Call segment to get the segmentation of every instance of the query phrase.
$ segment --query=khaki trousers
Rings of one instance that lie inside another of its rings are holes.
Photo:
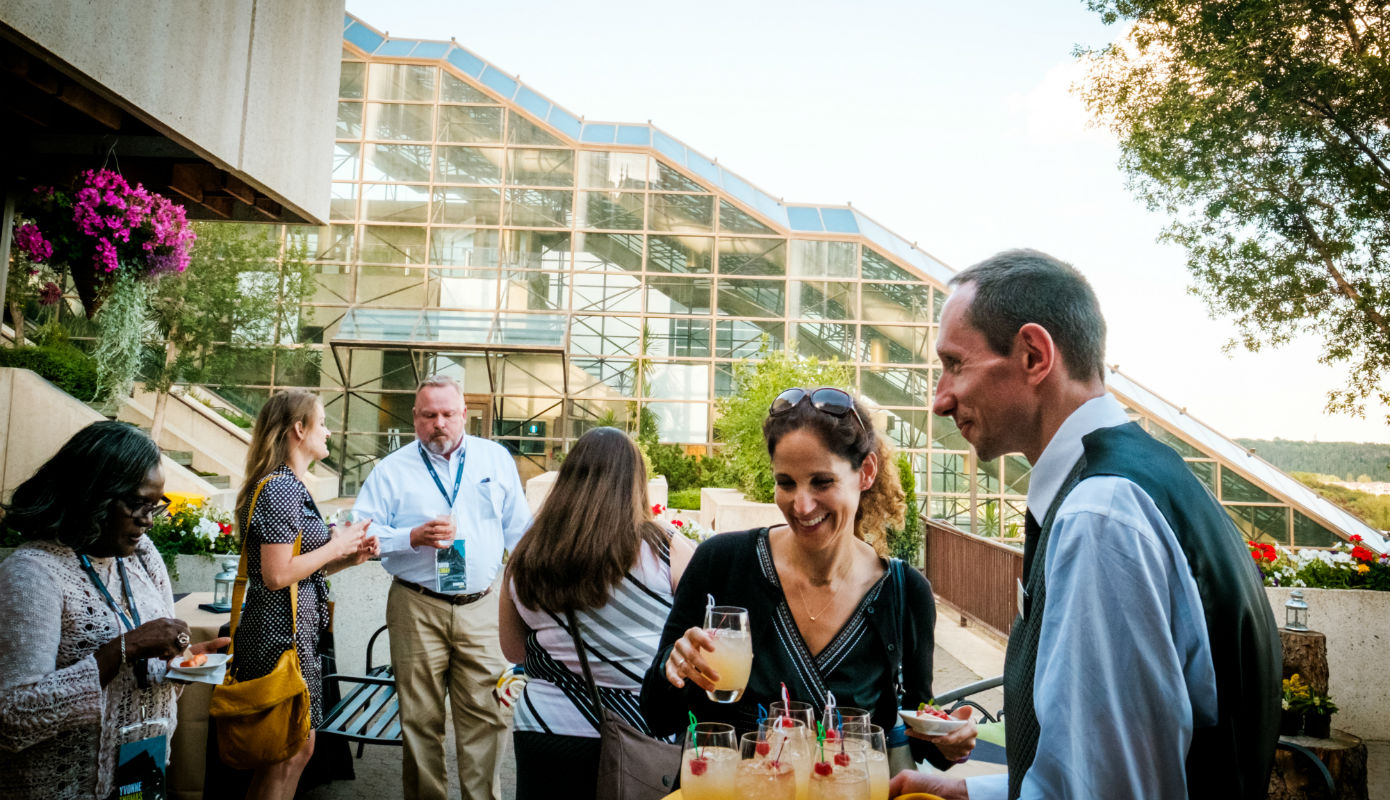
[[[393,581],[388,594],[387,613],[391,654],[399,700],[403,743],[403,795],[406,800],[446,800],[448,782],[444,755],[445,693],[450,701],[454,725],[460,785],[464,800],[501,800],[498,765],[509,726],[508,715],[491,694],[498,677],[508,664],[501,654],[498,629],[498,588],[472,604],[456,606],[403,587]]]

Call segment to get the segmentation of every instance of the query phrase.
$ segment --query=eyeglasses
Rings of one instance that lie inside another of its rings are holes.
[[[788,412],[809,398],[813,407],[817,410],[839,418],[852,414],[863,430],[867,433],[867,427],[857,411],[852,396],[843,390],[832,387],[822,387],[809,391],[798,386],[783,391],[773,401],[768,410],[769,416],[777,416]]]
[[[168,497],[161,497],[159,501],[153,502],[144,501],[137,498],[122,498],[121,502],[133,518],[138,519],[144,517],[154,520],[161,518],[167,513],[171,502]]]

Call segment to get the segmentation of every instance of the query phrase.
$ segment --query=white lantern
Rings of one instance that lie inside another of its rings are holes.
[[[1301,590],[1293,590],[1285,604],[1286,618],[1286,629],[1294,631],[1308,631],[1307,623],[1308,619],[1308,605],[1304,600]]]

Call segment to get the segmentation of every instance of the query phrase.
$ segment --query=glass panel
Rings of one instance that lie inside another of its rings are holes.
[[[1004,492],[1008,494],[1026,495],[1028,491],[1032,467],[1025,458],[1020,455],[1007,455],[1003,457],[1004,475]]]
[[[608,190],[625,189],[639,190],[646,188],[646,173],[648,157],[643,154],[599,151],[581,151],[580,156],[580,188],[604,189]]]
[[[650,194],[650,209],[649,222],[651,230],[684,233],[712,232],[714,221],[714,196],[708,195],[655,194]]]
[[[858,255],[856,244],[847,242],[793,240],[791,242],[790,275],[808,277],[851,278],[856,276]]]
[[[364,179],[368,181],[413,182],[425,183],[429,181],[431,160],[431,146],[423,145],[367,144],[365,148],[365,158]]]
[[[1343,540],[1338,535],[1300,512],[1295,511],[1293,518],[1293,545],[1300,547],[1331,547],[1338,544]]]
[[[709,314],[712,307],[712,280],[705,278],[696,278],[651,276],[646,280],[647,292],[647,312],[659,314]]]
[[[644,237],[640,234],[619,234],[575,233],[575,269],[591,271],[624,271],[641,272]]]
[[[786,298],[786,281],[773,280],[731,279],[721,278],[718,284],[718,313],[728,316],[781,318],[785,316]]]
[[[332,177],[336,180],[357,180],[359,176],[359,168],[361,164],[361,145],[356,143],[335,142]]]
[[[863,392],[885,406],[928,408],[931,403],[931,383],[934,370],[922,368],[899,367],[895,368],[873,367],[862,369],[860,378]]]
[[[335,220],[355,220],[357,216],[357,195],[359,183],[335,182],[332,186],[332,191],[330,207],[330,219]]]
[[[682,191],[705,192],[708,188],[661,162],[656,160],[656,174],[651,188],[666,191]]]
[[[720,219],[720,230],[724,232],[774,235],[778,232],[765,225],[749,214],[721,199],[719,207]]]
[[[1156,439],[1172,448],[1185,458],[1205,458],[1207,454],[1189,444],[1174,434],[1163,428],[1151,419],[1147,427],[1150,434]]]
[[[602,192],[581,192],[580,207],[580,217],[576,225],[580,228],[634,230],[642,230],[644,223],[645,196],[639,193]]]
[[[401,64],[373,63],[369,70],[368,99],[388,101],[416,101],[433,102],[435,98],[435,85],[438,73],[437,68],[432,66]]]
[[[757,275],[780,276],[786,273],[786,239],[765,239],[721,237],[719,241],[719,273],[725,275]]]
[[[1279,502],[1277,499],[1238,474],[1233,470],[1223,465],[1220,469],[1221,493],[1221,500],[1226,503],[1235,502]]]
[[[575,312],[596,312],[603,311],[636,314],[641,314],[641,295],[642,281],[633,275],[596,272],[575,272],[572,306]]]
[[[953,420],[949,417],[935,416],[932,421],[933,431],[933,438],[938,448],[948,450],[970,450],[970,445],[960,434]]]
[[[339,97],[361,99],[363,95],[366,67],[365,63],[345,61],[340,63],[340,78]]]
[[[544,231],[508,231],[504,235],[503,263],[509,267],[528,270],[566,270],[569,266],[569,234]]]
[[[373,221],[390,222],[428,222],[429,198],[428,187],[397,184],[363,184],[364,204],[364,219]]]
[[[655,413],[658,419],[659,440],[665,442],[690,443],[708,442],[708,425],[709,405],[702,403],[657,403],[645,404],[645,408]],[[689,396],[698,387],[702,396],[709,383],[707,366],[670,365],[670,369],[676,373],[665,379],[674,392],[685,392],[680,396]]]
[[[948,296],[946,292],[934,288],[932,291],[933,303],[933,321],[939,323],[941,319],[941,314]]]
[[[998,458],[987,462],[977,462],[978,492],[984,494],[999,494],[1001,482],[1000,476],[1001,466]]]
[[[931,321],[931,300],[932,290],[925,284],[898,284],[864,283],[862,291],[863,318],[888,323],[924,324]]]
[[[932,519],[939,519],[967,531],[971,522],[968,498],[932,497],[929,506],[929,514]]]
[[[574,186],[574,151],[566,149],[533,149],[513,148],[508,151],[508,164],[507,183],[511,185],[566,186]]]
[[[573,192],[567,190],[507,189],[506,225],[548,228],[570,228],[573,196]]]
[[[1186,463],[1188,467],[1198,479],[1201,482],[1215,495],[1216,491],[1216,463],[1208,460],[1188,460]]]
[[[482,188],[436,188],[434,192],[432,221],[438,223],[476,225],[497,225],[499,221],[500,192],[496,189]]]
[[[425,262],[426,229],[422,227],[363,226],[363,239],[359,259],[364,262],[420,264]]]
[[[635,356],[639,355],[640,331],[637,319],[617,316],[574,316],[572,322],[570,335],[572,353]]]
[[[508,112],[508,142],[514,144],[549,145],[562,145],[562,141],[547,131],[516,112]]]
[[[715,355],[724,358],[748,358],[758,355],[765,336],[770,350],[781,350],[783,346],[784,325],[780,322],[762,322],[738,320],[717,320],[715,324]]]
[[[667,319],[650,317],[646,319],[647,333],[647,355],[657,357],[669,356],[676,357],[706,357],[711,354],[710,339],[710,325],[708,320],[687,318]],[[688,398],[692,394],[675,394],[655,392],[651,396],[677,397]],[[704,397],[707,390],[702,387],[694,396]]]
[[[871,325],[866,322],[861,328],[864,342],[864,360],[875,363],[911,364],[915,363],[924,364],[934,361],[934,338],[935,328]],[[866,312],[865,319],[874,318]]]
[[[327,261],[349,261],[353,259],[354,229],[352,225],[335,225],[324,227],[309,227],[296,229],[292,226],[292,235],[301,243],[314,260]]]
[[[790,294],[791,304],[788,314],[789,318],[805,318],[839,320],[857,319],[857,288],[855,283],[847,283],[812,281],[792,281]]]
[[[498,264],[499,233],[495,230],[485,229],[435,227],[431,230],[430,247],[430,263],[437,265],[460,266],[494,266]]]
[[[580,372],[580,376],[571,376],[571,390],[587,396],[605,396],[631,397],[635,395],[636,387],[636,363],[628,359],[596,359],[574,358],[569,361],[573,368]],[[587,406],[597,406],[589,401],[581,401]],[[576,417],[581,413],[576,409]]]
[[[792,336],[796,341],[796,351],[804,356],[826,359],[837,359],[843,361],[852,359],[855,349],[855,326],[835,323],[811,322],[802,322],[794,324]]]
[[[929,446],[929,422],[930,412],[925,410],[884,409],[884,431],[898,448],[925,448]]]
[[[568,302],[564,273],[523,271],[508,269],[503,271],[502,299],[501,308],[507,311],[563,310]]]
[[[1226,509],[1245,538],[1249,541],[1289,545],[1288,515],[1288,506],[1259,506],[1227,505]]]
[[[442,309],[468,309],[495,310],[498,306],[499,285],[498,270],[491,268],[475,269],[439,269],[429,270],[428,296],[433,304]]]
[[[497,148],[439,146],[436,151],[435,180],[442,183],[480,184],[495,185],[501,183],[501,164],[504,150]]]
[[[438,138],[439,142],[492,143],[501,143],[503,110],[498,107],[470,106],[439,106],[439,134]]]
[[[934,452],[930,454],[931,470],[931,490],[932,494],[949,493],[969,493],[969,476],[966,473],[966,455]]]
[[[308,300],[315,303],[351,303],[354,287],[354,276],[343,266],[331,264],[313,264],[310,268],[314,281],[314,292]]]
[[[428,141],[432,139],[432,129],[433,105],[419,105],[367,103],[366,114],[367,119],[366,128],[368,138],[388,140],[405,140]]]
[[[709,274],[712,270],[712,261],[713,239],[709,237],[688,237],[660,236],[652,235],[648,242],[647,271],[663,272]]]
[[[338,107],[338,112],[335,136],[340,139],[358,139],[362,138],[363,102],[339,102]]]
[[[419,308],[425,300],[424,283],[425,271],[419,268],[405,268],[394,266],[368,266],[359,268],[357,283],[357,302],[365,304],[410,307]]]
[[[895,264],[885,256],[868,247],[863,247],[861,254],[864,280],[883,281],[918,281],[918,278]]]
[[[489,96],[460,79],[454,76],[445,70],[442,76],[440,96],[440,101],[447,103],[495,103]]]

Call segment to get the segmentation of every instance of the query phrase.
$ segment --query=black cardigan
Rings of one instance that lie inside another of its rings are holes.
[[[699,546],[678,586],[656,656],[642,681],[641,708],[654,734],[667,735],[687,728],[689,711],[701,721],[731,722],[740,733],[756,729],[759,704],[766,708],[780,698],[780,684],[785,681],[791,698],[821,709],[827,700],[819,688],[832,689],[839,705],[868,708],[874,722],[888,731],[900,723],[898,708],[913,708],[932,697],[934,600],[929,583],[916,569],[904,567],[901,593],[891,569],[864,596],[849,621],[814,659],[802,640],[773,567],[766,528],[716,535]],[[713,703],[693,681],[678,690],[665,679],[665,665],[674,644],[689,628],[704,624],[704,610],[710,593],[719,605],[741,606],[749,610],[754,657],[748,688],[736,704]],[[909,738],[914,760],[926,759],[943,770],[951,765],[931,743]],[[897,665],[901,664],[901,701],[897,688]]]

